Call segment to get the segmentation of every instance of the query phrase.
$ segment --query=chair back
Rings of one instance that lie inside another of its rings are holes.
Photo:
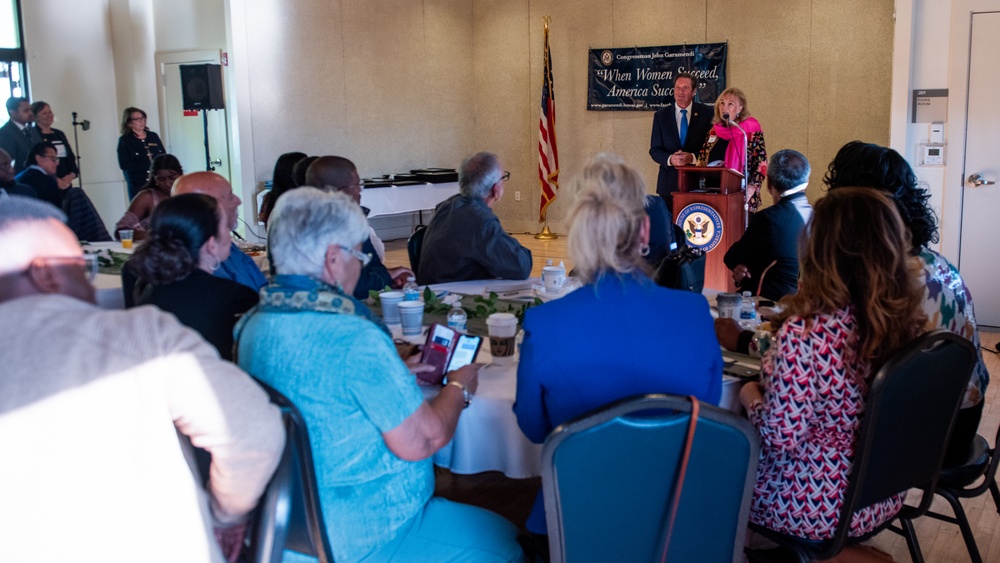
[[[316,557],[320,563],[330,563],[334,561],[326,532],[316,479],[308,432],[302,415],[292,402],[282,394],[261,381],[256,381],[268,394],[272,402],[281,409],[286,431],[286,447],[279,465],[258,506],[256,518],[251,533],[251,563],[279,563],[282,559],[282,552],[287,549]]]
[[[542,480],[552,562],[627,561],[660,561],[664,530],[690,418],[691,403],[685,398],[668,395],[643,395],[619,401],[557,427],[547,438],[542,453]],[[741,554],[759,453],[757,434],[747,421],[725,410],[702,403],[668,552],[670,561],[731,562]]]
[[[926,512],[932,499],[953,425],[977,358],[975,349],[969,341],[948,331],[939,329],[923,335],[902,348],[877,373],[869,390],[855,451],[855,458],[835,536],[824,553],[832,555],[839,552],[847,538],[852,514],[858,510],[915,487],[924,491],[920,506],[904,508],[901,515],[912,519]]]
[[[418,225],[410,236],[407,242],[407,249],[412,271],[416,277],[418,271],[419,261],[426,229],[426,225]]]

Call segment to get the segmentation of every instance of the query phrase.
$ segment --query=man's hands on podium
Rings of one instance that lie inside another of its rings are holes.
[[[681,151],[677,151],[670,156],[669,161],[672,166],[686,166],[694,163],[696,159],[694,154]]]

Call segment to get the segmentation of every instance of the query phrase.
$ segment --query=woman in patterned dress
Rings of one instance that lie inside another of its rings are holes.
[[[744,158],[750,165],[746,168],[749,176],[745,196],[750,213],[755,213],[761,205],[760,189],[766,175],[767,155],[761,124],[754,118],[750,116],[745,93],[737,88],[727,88],[717,98],[714,108],[713,126],[698,156],[696,164],[702,166],[721,161],[724,166],[742,172],[744,168]],[[748,142],[744,152],[744,131]],[[738,127],[732,126],[733,121]]]
[[[751,522],[791,535],[812,540],[824,540],[833,536],[848,480],[867,390],[874,373],[896,350],[923,331],[927,318],[923,311],[923,271],[920,261],[908,253],[911,246],[908,232],[891,200],[880,192],[865,188],[844,188],[831,192],[815,204],[810,237],[803,244],[799,293],[781,299],[784,310],[774,343],[762,363],[762,384],[747,384],[739,396],[761,438],[762,451],[751,509]],[[903,504],[901,494],[854,513],[850,535],[861,536],[895,515]]]

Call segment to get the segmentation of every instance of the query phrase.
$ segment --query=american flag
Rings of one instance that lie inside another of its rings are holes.
[[[559,170],[557,149],[556,145],[554,88],[549,43],[549,35],[548,18],[546,18],[544,29],[544,70],[539,128],[539,177],[541,185],[540,222],[546,222],[546,209],[556,197]]]

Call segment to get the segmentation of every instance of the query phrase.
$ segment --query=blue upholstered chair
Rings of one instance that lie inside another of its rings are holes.
[[[659,561],[663,550],[665,523],[690,419],[691,403],[685,398],[666,395],[646,395],[621,400],[556,428],[546,440],[543,451],[542,480],[552,562]],[[669,549],[669,561],[729,562],[741,556],[759,453],[756,431],[742,418],[711,405],[701,404]]]

